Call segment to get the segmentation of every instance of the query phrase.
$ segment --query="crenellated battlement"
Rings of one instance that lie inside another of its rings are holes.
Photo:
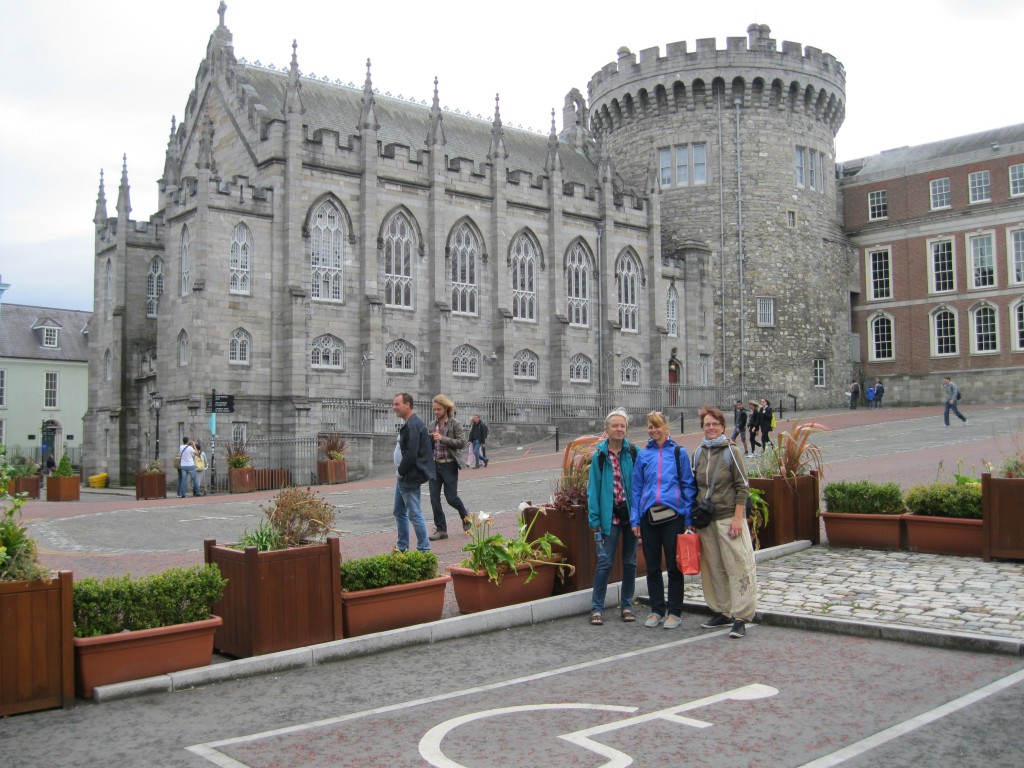
[[[617,61],[608,63],[594,74],[588,85],[592,130],[598,135],[612,132],[626,121],[676,112],[716,107],[721,102],[730,106],[738,103],[746,107],[800,111],[828,125],[834,136],[845,118],[845,68],[834,56],[818,48],[784,40],[780,51],[767,25],[752,24],[748,29],[748,37],[728,37],[724,49],[718,49],[716,38],[697,39],[694,51],[689,51],[686,42],[669,43],[663,57],[658,47],[643,49],[638,56],[625,47],[619,49]]]

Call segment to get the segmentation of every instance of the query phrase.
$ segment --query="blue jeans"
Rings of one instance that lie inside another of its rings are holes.
[[[410,543],[409,530],[410,520],[416,536],[418,551],[430,551],[426,524],[421,511],[421,485],[408,486],[399,481],[396,485],[393,513],[396,519],[398,537],[396,547],[402,551],[407,551]]]
[[[475,459],[475,467],[479,467],[484,464],[483,447],[480,441],[471,441],[470,446],[471,452]]]
[[[187,495],[188,481],[189,476],[192,482],[193,492],[196,496],[200,495],[199,485],[196,472],[195,466],[181,466],[179,474],[178,497]]]
[[[622,573],[620,611],[632,608],[635,586],[637,547],[637,539],[631,527],[613,524],[609,535],[603,537],[602,542],[596,542],[597,564],[594,581],[591,612],[603,613],[610,571],[614,562],[618,543],[621,535],[622,547]]]
[[[950,425],[949,416],[951,409],[961,421],[966,422],[967,420],[958,410],[955,400],[945,401],[944,416],[944,423],[947,427]]]

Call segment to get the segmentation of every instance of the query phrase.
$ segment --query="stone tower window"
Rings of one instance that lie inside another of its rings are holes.
[[[312,219],[310,230],[311,297],[315,300],[341,302],[344,298],[343,288],[344,268],[344,229],[340,212],[331,202],[325,201],[317,209]]]
[[[314,339],[311,348],[311,367],[321,369],[344,370],[344,356],[345,348],[343,343],[333,335],[325,334]]]
[[[775,297],[768,297],[760,296],[756,298],[757,324],[760,327],[774,327],[776,324],[775,311]]]
[[[387,345],[385,352],[385,370],[389,372],[398,373],[414,373],[414,366],[415,350],[409,343],[402,339],[399,339]]]
[[[475,377],[479,377],[481,358],[480,352],[470,345],[460,345],[453,350],[452,357],[452,372],[454,376]]]
[[[392,216],[385,227],[384,246],[384,279],[385,305],[390,307],[413,308],[413,280],[412,276],[413,254],[416,247],[414,229],[407,216],[399,211]]]
[[[805,186],[805,149],[802,147],[796,147],[794,155],[795,161],[795,182],[797,186],[801,187]]]
[[[794,210],[787,210],[787,228],[795,228],[797,223],[797,212]]]
[[[536,321],[536,307],[537,301],[536,286],[537,252],[535,246],[525,234],[519,234],[512,246],[511,268],[512,274],[512,315],[514,320],[531,321]]]
[[[244,223],[240,223],[233,228],[229,270],[229,292],[233,294],[240,294],[247,295],[251,294],[251,260],[253,244],[250,230]]]
[[[812,374],[813,386],[818,387],[826,387],[825,364],[825,360],[822,358],[815,358],[813,361],[813,370]]]
[[[513,378],[521,380],[537,380],[538,376],[539,359],[537,355],[529,350],[521,350],[514,355],[513,360]]]
[[[571,383],[591,383],[592,362],[590,358],[581,353],[571,357],[569,363],[569,379]]]
[[[103,381],[110,381],[112,377],[112,356],[109,349],[105,351],[103,361]]]
[[[105,316],[107,320],[111,319],[113,315],[114,291],[112,261],[108,259],[105,266],[104,302],[105,310]]]
[[[164,282],[162,261],[159,256],[155,256],[150,262],[149,269],[147,275],[147,317],[156,317],[158,308],[159,299],[163,292],[164,288]]]
[[[570,325],[580,327],[589,327],[590,307],[589,291],[590,275],[590,259],[582,244],[576,243],[571,248],[567,258],[567,300]]]
[[[231,336],[229,346],[229,363],[233,365],[249,365],[251,356],[252,339],[249,333],[240,327],[234,331]]]

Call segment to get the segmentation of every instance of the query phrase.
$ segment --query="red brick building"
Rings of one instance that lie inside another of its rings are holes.
[[[857,376],[870,386],[878,376],[886,383],[886,401],[903,404],[935,402],[941,398],[941,377],[952,376],[964,390],[987,402],[1019,402],[1024,396],[1024,128],[1022,124],[919,146],[896,149],[839,165],[845,231],[857,252],[857,267],[851,291],[852,355]]]

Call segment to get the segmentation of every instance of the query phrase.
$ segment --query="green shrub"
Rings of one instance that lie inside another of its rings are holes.
[[[65,452],[62,456],[56,468],[52,474],[57,477],[73,477],[74,473],[72,464],[67,454]]]
[[[12,466],[8,463],[5,446],[0,443],[0,581],[9,581],[49,579],[52,571],[38,564],[36,542],[29,536],[26,528],[20,519],[20,511],[26,500],[26,494],[22,493],[15,497],[10,496],[8,492],[8,484],[12,476]]]
[[[896,482],[878,483],[865,480],[859,481],[840,481],[827,484],[824,489],[824,495],[827,511],[833,513],[875,514],[890,515],[904,513],[903,493],[901,487]]]
[[[227,581],[221,578],[219,570],[214,563],[187,568],[174,568],[133,581],[129,575],[110,577],[102,581],[95,578],[86,578],[74,583],[73,611],[76,637],[87,637],[168,626],[208,619],[213,606],[221,598]]]
[[[918,485],[911,488],[905,496],[905,504],[912,513],[927,516],[982,519],[982,492],[980,483],[963,484],[935,482],[929,485]]]
[[[1017,452],[1006,456],[1002,460],[998,469],[997,476],[1005,478],[1024,478],[1024,454]]]
[[[410,551],[402,553],[393,553],[346,560],[341,563],[340,574],[342,589],[348,592],[353,592],[411,583],[436,578],[438,574],[438,562],[436,554],[431,552]]]

